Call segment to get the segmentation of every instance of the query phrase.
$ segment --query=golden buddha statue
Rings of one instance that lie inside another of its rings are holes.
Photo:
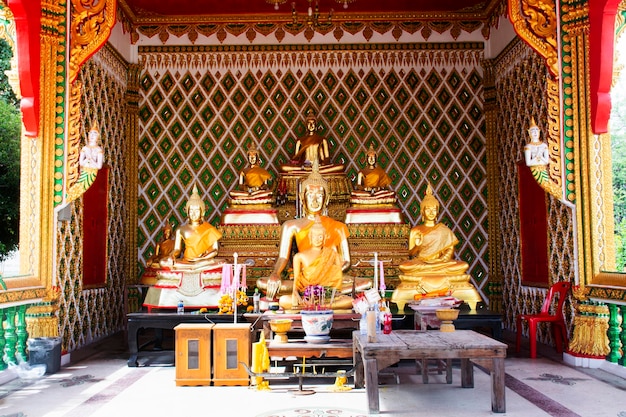
[[[214,257],[216,256],[218,248],[218,242],[222,235],[216,228],[209,223],[203,221],[203,215],[206,209],[204,202],[198,193],[197,186],[194,185],[193,192],[186,205],[185,210],[189,221],[176,229],[175,238],[174,249],[170,256],[165,257],[159,261],[160,267],[170,269],[188,271],[200,271],[216,264]]]
[[[146,265],[147,268],[161,268],[159,261],[171,255],[172,252],[174,251],[175,241],[172,237],[172,225],[167,222],[163,229],[162,234],[162,238],[160,242],[156,245],[154,254],[147,260]]]
[[[458,240],[452,231],[444,223],[437,223],[440,205],[434,195],[429,183],[421,206],[422,223],[412,228],[409,237],[409,255],[410,259],[399,265],[401,283],[393,293],[391,301],[397,303],[399,309],[403,309],[406,302],[413,301],[416,294],[443,293],[448,291],[454,296],[467,302],[471,308],[475,308],[477,302],[481,301],[481,297],[470,281],[470,276],[466,274],[469,265],[465,262],[453,259],[455,245],[458,244]]]
[[[312,111],[309,111],[306,120],[306,125],[307,133],[296,141],[294,156],[290,164],[280,166],[280,171],[284,173],[301,174],[307,174],[311,172],[314,161],[319,161],[319,172],[323,174],[340,173],[344,171],[344,164],[334,164],[330,163],[330,158],[327,139],[316,133],[317,127],[317,121]]]
[[[260,160],[257,148],[253,143],[248,148],[247,154],[249,165],[240,172],[239,178],[238,189],[230,191],[230,205],[267,204],[272,204],[272,192],[269,188],[269,182],[272,177],[270,173],[260,166]]]
[[[389,204],[394,204],[396,200],[395,192],[388,188],[391,184],[391,179],[384,170],[376,165],[378,156],[371,143],[367,153],[367,167],[358,172],[355,190],[351,194],[350,202],[353,204],[366,204],[370,205]]]
[[[345,271],[350,267],[350,256],[347,238],[349,234],[347,226],[343,223],[326,216],[325,213],[329,199],[328,183],[317,170],[317,162],[315,162],[312,169],[312,173],[301,183],[300,192],[300,200],[302,201],[304,217],[285,221],[282,226],[279,247],[279,255],[271,275],[267,278],[262,278],[257,281],[258,288],[265,291],[269,299],[275,299],[276,295],[281,294],[289,296],[280,300],[283,304],[283,308],[290,309],[294,286],[294,280],[281,280],[281,275],[288,265],[293,239],[295,238],[297,249],[303,252],[313,247],[310,235],[311,230],[316,221],[322,224],[326,232],[323,246],[335,250],[341,262],[342,280],[339,291],[346,297],[337,296],[332,307],[339,309],[352,309],[352,299],[349,295],[354,291],[363,291],[371,286],[371,280],[355,278],[345,275]],[[332,286],[337,283],[311,277],[309,284]]]

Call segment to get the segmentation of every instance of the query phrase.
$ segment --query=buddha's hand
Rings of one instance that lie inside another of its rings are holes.
[[[280,289],[282,284],[281,280],[279,278],[272,276],[270,276],[267,283],[267,287],[266,292],[268,299],[273,300],[274,300]]]
[[[416,231],[414,237],[414,245],[417,246],[421,246],[423,241],[423,235],[420,231]]]

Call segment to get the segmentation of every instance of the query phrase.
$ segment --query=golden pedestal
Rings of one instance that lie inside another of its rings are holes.
[[[203,386],[210,385],[211,381],[211,331],[215,324],[209,323],[183,323],[175,326],[175,348],[176,386],[182,386],[186,385],[193,386]]]
[[[214,368],[213,383],[217,386],[239,386],[248,385],[250,381],[248,374],[244,366],[240,362],[245,363],[249,368],[251,359],[251,332],[249,323],[217,323],[213,329],[213,356]]]
[[[466,302],[472,310],[475,310],[477,303],[482,300],[477,290],[470,282],[470,276],[465,274],[456,276],[440,275],[432,275],[419,277],[403,275],[399,275],[400,283],[395,289],[390,301],[396,303],[399,311],[403,310],[406,304],[414,301],[414,295],[421,294],[427,292],[446,289],[449,285],[450,295]],[[438,283],[446,283],[436,288],[430,288],[427,283],[422,283],[422,280],[431,280]]]
[[[382,224],[388,223],[401,224],[405,223],[403,217],[401,210],[397,207],[391,204],[383,204],[379,205],[354,205],[347,209],[346,210],[345,224],[369,224],[373,223]]]

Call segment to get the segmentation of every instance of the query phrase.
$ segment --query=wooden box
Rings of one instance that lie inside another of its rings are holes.
[[[174,328],[175,332],[175,354],[176,386],[189,385],[210,385],[211,381],[211,331],[215,324],[209,323],[181,323]]]
[[[213,384],[230,386],[239,385],[249,385],[249,377],[245,369],[240,362],[242,362],[250,366],[251,352],[251,328],[249,323],[217,323],[213,329],[213,357],[214,367]]]

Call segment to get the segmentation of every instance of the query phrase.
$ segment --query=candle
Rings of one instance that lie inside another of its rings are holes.
[[[383,261],[380,261],[379,264],[380,270],[379,274],[380,286],[381,295],[384,299],[386,287],[384,275],[384,268]]]
[[[374,252],[374,286],[372,286],[376,289],[378,289],[378,272],[377,268],[378,262],[377,252]]]

